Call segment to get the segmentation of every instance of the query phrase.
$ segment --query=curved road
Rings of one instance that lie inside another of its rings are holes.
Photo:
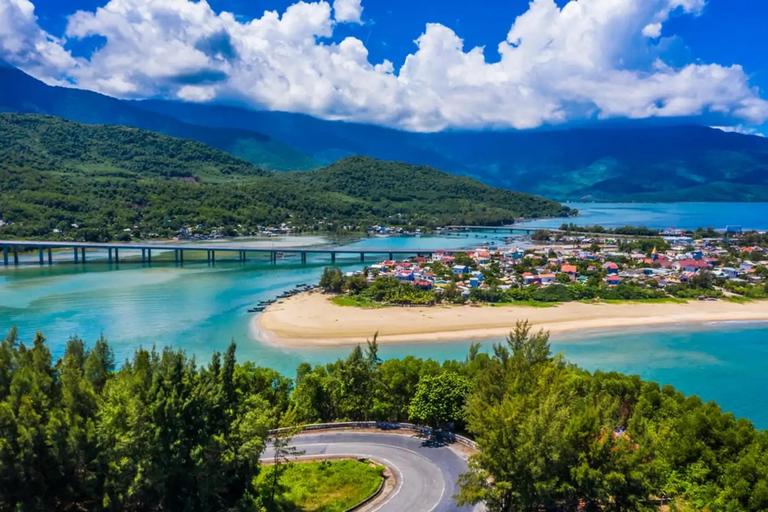
[[[321,455],[345,455],[370,458],[386,464],[393,470],[397,478],[397,486],[383,501],[372,509],[377,512],[400,512],[407,511],[430,512],[471,511],[473,507],[458,507],[452,496],[459,491],[456,483],[459,475],[467,470],[467,462],[455,452],[446,447],[431,447],[424,444],[424,439],[397,434],[339,432],[338,433],[304,434],[295,437],[292,444],[299,450],[304,451],[304,456]],[[274,455],[269,447],[263,455],[265,459]]]

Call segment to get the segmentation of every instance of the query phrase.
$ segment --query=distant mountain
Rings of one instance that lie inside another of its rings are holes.
[[[600,200],[744,201],[768,200],[768,139],[738,134],[700,126],[653,126],[646,123],[635,125],[630,122],[601,127],[543,131],[444,132],[431,134],[412,133],[368,125],[320,120],[304,115],[279,112],[253,111],[236,107],[190,104],[162,101],[140,101],[133,104],[145,109],[166,114],[188,122],[220,127],[250,128],[268,134],[298,148],[325,164],[351,154],[362,154],[381,159],[428,165],[457,174],[469,175],[492,185],[563,200],[589,199]]]
[[[291,146],[257,131],[233,127],[227,128],[213,128],[199,124],[189,124],[170,116],[144,109],[137,108],[129,102],[119,100],[93,92],[70,88],[49,86],[10,66],[0,64],[0,112],[31,113],[51,115],[88,124],[102,124],[130,126],[182,138],[195,140],[238,156],[261,168],[272,170],[306,170],[319,166],[310,156]]]
[[[427,226],[454,224],[504,224],[525,217],[569,215],[570,209],[552,201],[513,191],[497,189],[465,177],[459,177],[427,167],[380,161],[367,157],[347,157],[324,169],[280,173],[262,170],[241,159],[198,142],[120,126],[88,125],[43,115],[0,113],[0,218],[12,224],[0,228],[0,237],[66,237],[91,241],[174,235],[180,228],[201,225],[204,232],[221,227],[228,233],[247,233],[261,226],[288,222],[300,229],[342,231],[345,226],[367,227],[373,224]]]
[[[0,66],[0,111],[45,113],[87,123],[128,125],[201,142],[238,156],[260,167],[279,171],[312,169],[355,154],[419,165],[427,165],[455,174],[473,177],[491,185],[562,200],[684,201],[749,201],[768,200],[768,139],[726,132],[701,126],[671,126],[629,122],[561,130],[413,133],[369,125],[323,120],[300,114],[258,111],[236,107],[150,100],[125,102],[87,91],[48,86],[16,70]]]

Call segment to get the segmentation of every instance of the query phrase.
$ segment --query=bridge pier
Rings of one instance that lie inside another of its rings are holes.
[[[82,263],[85,264],[86,262],[86,249],[87,248],[83,247],[81,249],[81,255]]]
[[[334,263],[336,262],[336,254],[335,252],[331,252],[331,262]]]
[[[275,265],[277,260],[277,254],[275,251],[271,251],[273,252],[270,252],[270,260],[271,264]]]
[[[307,259],[307,255],[306,252],[301,252],[301,260],[302,264],[306,264]]]
[[[152,260],[152,254],[151,249],[147,249],[147,261],[151,266]]]
[[[76,265],[79,261],[79,251],[77,247],[74,247],[74,262]]]
[[[13,253],[14,265],[16,266],[20,265],[19,264],[18,250],[15,246],[13,249]]]
[[[52,253],[52,249],[49,247],[47,251],[48,260],[48,264],[51,265],[53,264]]]
[[[182,266],[184,263],[184,251],[185,250],[181,249],[179,251],[179,262]]]
[[[174,262],[177,263],[179,262],[179,251],[180,250],[176,249],[174,251]]]
[[[393,255],[394,256],[392,252],[389,252],[388,255],[388,259],[389,261],[393,261],[394,259]]]
[[[365,254],[366,253],[362,252],[360,254],[360,262],[364,262],[365,260]]]
[[[40,247],[38,248],[39,252],[39,263],[42,267],[44,264],[44,251],[43,247]]]
[[[108,264],[110,264],[111,265],[113,260],[112,249],[113,248],[108,248]]]
[[[118,264],[119,264],[119,252],[118,248],[116,248],[114,249],[114,253],[115,263]]]
[[[142,253],[142,263],[143,265],[146,261],[146,251],[145,249],[141,249]]]
[[[9,264],[8,247],[7,246],[3,246],[3,257],[4,265],[6,266],[10,265]]]

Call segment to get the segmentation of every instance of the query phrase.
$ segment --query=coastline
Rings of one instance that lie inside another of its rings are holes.
[[[584,331],[686,324],[700,324],[728,322],[768,322],[768,302],[735,303],[723,301],[694,301],[679,304],[661,303],[587,304],[576,302],[543,308],[521,306],[483,307],[458,306],[363,308],[337,306],[330,301],[331,296],[315,292],[295,296],[272,305],[250,321],[251,336],[272,345],[288,347],[327,347],[359,344],[379,332],[379,343],[447,342],[461,340],[479,340],[505,337],[519,320],[529,320],[535,330],[542,328],[556,334]]]

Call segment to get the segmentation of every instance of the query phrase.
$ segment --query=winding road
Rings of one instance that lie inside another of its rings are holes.
[[[444,446],[436,447],[426,445],[423,438],[397,434],[345,432],[304,434],[295,437],[293,445],[307,456],[329,456],[344,455],[369,458],[389,466],[397,478],[396,487],[379,503],[371,508],[371,512],[437,512],[472,511],[472,507],[459,507],[452,497],[458,490],[456,483],[459,475],[467,470],[467,461],[451,449]],[[274,456],[269,447],[263,455],[265,459]]]

